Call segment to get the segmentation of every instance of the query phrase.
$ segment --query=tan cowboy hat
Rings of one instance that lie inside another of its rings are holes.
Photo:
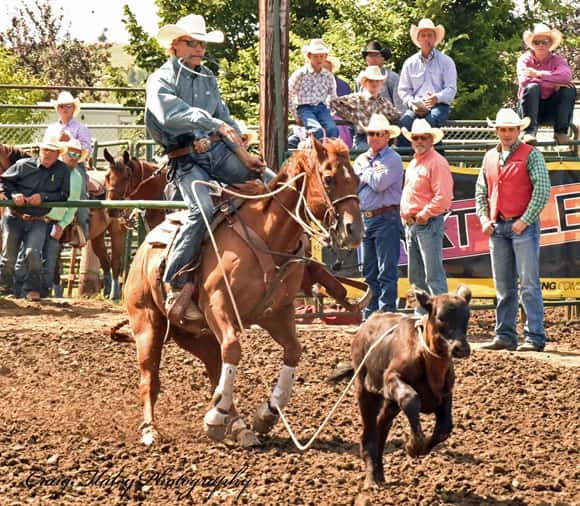
[[[74,109],[73,116],[77,116],[80,110],[80,101],[78,98],[74,98],[70,92],[66,91],[61,91],[56,100],[51,100],[51,106],[52,104],[56,111],[59,105],[65,105],[70,104],[74,105]]]
[[[401,132],[400,128],[395,125],[391,125],[386,117],[382,114],[376,114],[372,114],[369,124],[363,129],[367,132],[388,131],[393,138],[399,136]]]
[[[379,81],[383,81],[387,79],[387,75],[382,74],[381,70],[379,66],[369,66],[359,75],[359,81],[361,86],[364,85],[367,80]]]
[[[64,149],[58,137],[53,135],[45,135],[42,141],[38,144],[39,148],[53,151],[57,151],[60,153],[62,153]]]
[[[327,56],[326,60],[330,63],[331,67],[331,71],[334,75],[335,74],[340,70],[341,64],[341,63],[338,57],[334,56]]]
[[[305,56],[309,54],[328,54],[330,51],[327,45],[323,41],[322,39],[311,39],[309,43],[302,47],[301,51]]]
[[[79,140],[74,138],[71,138],[67,141],[60,142],[61,148],[63,153],[70,150],[79,153],[81,156],[78,162],[81,162],[85,160],[88,154],[88,149],[83,148]]]
[[[422,118],[419,118],[414,120],[411,131],[404,127],[402,128],[402,132],[405,137],[411,142],[413,135],[430,134],[433,138],[433,144],[440,142],[444,136],[444,133],[441,129],[432,127],[428,122],[428,121]]]
[[[207,32],[204,18],[200,15],[191,14],[179,19],[176,24],[169,24],[162,27],[159,31],[156,38],[160,46],[166,49],[170,48],[174,40],[186,36],[202,42],[219,43],[224,42],[224,36],[222,31],[215,31]]]
[[[242,120],[237,120],[236,122],[240,131],[242,139],[246,137],[248,146],[258,144],[259,142],[258,137],[258,133],[254,130],[249,129],[245,122]]]
[[[418,47],[420,47],[419,43],[418,38],[419,33],[424,30],[430,30],[434,31],[435,35],[435,47],[444,39],[445,33],[445,28],[440,24],[435,26],[432,20],[425,18],[419,21],[418,25],[412,25],[410,29],[410,36],[414,44]]]
[[[523,40],[528,48],[533,49],[532,41],[536,38],[544,37],[548,37],[551,39],[552,43],[549,49],[551,52],[555,49],[560,45],[562,38],[562,34],[559,30],[555,29],[551,29],[546,25],[542,23],[534,24],[534,31],[526,30],[523,35]]]
[[[489,126],[494,128],[499,127],[518,127],[520,131],[526,129],[529,125],[532,120],[528,117],[520,118],[518,114],[514,110],[510,108],[501,108],[496,115],[496,121],[494,122],[487,117],[487,122]]]

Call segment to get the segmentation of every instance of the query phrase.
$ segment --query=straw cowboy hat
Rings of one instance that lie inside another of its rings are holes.
[[[246,140],[248,146],[251,145],[258,144],[258,134],[256,131],[249,129],[245,122],[242,120],[237,120],[236,122],[240,131],[240,134],[243,140]]]
[[[368,125],[363,129],[367,132],[388,131],[391,135],[391,137],[396,137],[400,135],[401,131],[399,127],[395,125],[391,125],[386,117],[382,114],[376,114],[376,113],[372,115]]]
[[[489,126],[494,128],[499,127],[518,127],[520,131],[526,129],[529,125],[532,120],[528,117],[520,118],[518,114],[514,110],[510,108],[501,108],[496,115],[496,121],[494,122],[487,117],[487,122]]]
[[[548,37],[551,39],[552,43],[549,49],[551,52],[555,49],[560,45],[562,38],[562,34],[559,30],[555,29],[551,29],[546,25],[542,23],[534,24],[534,31],[526,30],[523,35],[523,40],[528,48],[533,49],[532,41],[536,38],[544,37]]]
[[[166,49],[170,48],[174,40],[186,36],[202,42],[219,43],[224,42],[224,36],[222,31],[215,31],[207,32],[204,18],[200,15],[191,14],[179,19],[176,24],[168,24],[162,27],[159,31],[156,38],[160,46]]]
[[[334,56],[327,56],[326,60],[330,63],[331,67],[331,71],[334,75],[335,74],[340,70],[341,64],[341,63],[338,57]]]
[[[444,39],[445,33],[445,28],[440,24],[435,26],[432,20],[425,18],[419,21],[418,25],[412,25],[410,29],[410,36],[414,44],[418,47],[420,47],[419,43],[418,38],[419,33],[424,30],[430,30],[434,31],[435,35],[435,47]]]
[[[364,85],[367,80],[379,81],[383,81],[387,79],[387,75],[382,74],[381,70],[379,66],[373,65],[375,66],[368,66],[360,75],[359,80],[361,85]]]
[[[56,111],[59,105],[65,105],[70,104],[74,105],[74,111],[73,116],[77,116],[80,110],[80,101],[78,98],[74,98],[70,92],[66,91],[61,91],[56,100],[51,100],[51,105],[53,105]]]
[[[74,138],[71,138],[67,141],[60,142],[61,148],[63,153],[67,151],[73,151],[79,153],[81,156],[78,162],[81,162],[85,160],[88,154],[88,150],[83,148],[79,140]]]
[[[39,148],[48,150],[53,151],[57,151],[61,154],[64,150],[64,149],[58,137],[53,135],[45,135],[42,141],[38,144]]]
[[[367,44],[366,48],[361,51],[362,58],[366,58],[369,53],[380,53],[383,57],[386,60],[390,59],[391,55],[390,49],[382,46],[380,42],[375,39]]]
[[[404,127],[403,126],[402,132],[405,137],[411,142],[413,135],[430,134],[433,138],[433,144],[440,142],[444,136],[444,133],[441,129],[432,127],[427,120],[422,118],[414,120],[411,131]]]
[[[322,39],[310,39],[310,43],[302,47],[301,51],[304,55],[313,54],[327,54],[330,52],[328,46],[324,43]]]

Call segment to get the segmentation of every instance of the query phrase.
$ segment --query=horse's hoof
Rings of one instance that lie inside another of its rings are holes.
[[[143,422],[139,428],[141,435],[141,440],[142,444],[148,447],[154,444],[154,443],[159,437],[159,433],[154,427],[152,423],[148,422]]]
[[[204,427],[206,435],[211,439],[218,442],[221,442],[225,440],[227,432],[227,425],[209,425],[206,423],[204,423]]]
[[[257,437],[252,430],[248,428],[241,429],[236,435],[236,441],[241,448],[247,448],[258,447],[262,445],[261,441]]]
[[[273,428],[279,419],[279,415],[271,409],[268,401],[266,401],[256,409],[253,420],[253,428],[257,433],[262,434],[266,434],[270,432]]]

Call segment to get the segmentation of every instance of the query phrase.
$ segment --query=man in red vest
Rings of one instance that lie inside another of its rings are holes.
[[[499,109],[495,123],[488,119],[489,125],[495,127],[499,142],[497,146],[486,153],[476,184],[476,212],[480,220],[483,232],[489,236],[493,277],[497,295],[495,339],[482,348],[494,350],[543,351],[546,340],[544,329],[544,311],[539,274],[540,238],[539,216],[550,196],[550,181],[545,161],[542,154],[532,146],[519,142],[519,134],[531,123],[529,118],[522,119],[511,109]],[[516,323],[518,311],[518,277],[520,287],[522,304],[527,317],[523,332],[525,342],[518,346]]]

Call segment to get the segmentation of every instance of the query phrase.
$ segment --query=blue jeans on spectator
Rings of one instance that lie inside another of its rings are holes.
[[[544,331],[544,310],[539,273],[540,239],[540,228],[538,222],[530,225],[519,236],[512,232],[513,219],[505,221],[498,219],[493,233],[490,237],[490,249],[493,277],[497,294],[496,323],[496,339],[507,345],[517,345],[517,337],[516,326],[518,310],[518,277],[521,291],[521,300],[527,319],[523,330],[525,341],[540,347],[545,347],[546,337]]]
[[[372,292],[372,297],[370,302],[363,312],[363,318],[367,320],[374,311],[388,312],[396,312],[397,287],[398,279],[397,268],[400,252],[400,238],[401,222],[398,210],[391,210],[373,217],[363,217],[365,230],[363,240],[363,275]]]
[[[424,118],[432,127],[436,127],[438,128],[444,125],[447,121],[449,116],[450,108],[449,104],[437,103]],[[404,127],[411,132],[413,122],[416,118],[415,114],[411,109],[407,109],[403,114],[399,121],[399,125],[402,129]],[[410,147],[410,142],[401,134],[397,139],[397,145],[400,147]]]
[[[13,290],[15,265],[19,249],[23,246],[24,256],[24,263],[26,270],[26,278],[24,282],[24,293],[32,291],[40,292],[41,278],[41,256],[46,233],[47,224],[42,221],[25,221],[19,217],[9,214],[4,217],[4,244],[2,254],[0,258],[0,287],[5,291]]]
[[[338,129],[336,124],[330,113],[329,107],[322,103],[315,105],[300,105],[297,109],[297,113],[304,126],[309,133],[314,133],[317,139],[322,139],[326,131],[326,137],[334,138],[338,138]]]
[[[90,208],[77,208],[77,220],[82,229],[84,234],[87,239],[89,238],[89,232]],[[86,170],[84,162],[77,165],[77,169],[81,175],[82,179],[81,193],[80,200],[88,200],[89,196],[87,190],[86,174]]]
[[[207,153],[193,153],[189,155],[177,158],[171,161],[172,167],[175,171],[175,181],[189,210],[187,222],[182,226],[175,240],[174,248],[167,262],[163,281],[180,290],[190,278],[190,272],[176,275],[189,264],[198,259],[206,228],[201,213],[206,216],[211,224],[214,208],[210,194],[211,190],[208,186],[193,183],[197,180],[207,181],[214,180],[228,184],[239,183],[259,177],[257,173],[249,170],[235,154],[226,145],[223,141],[217,141]],[[194,196],[194,189],[200,201],[201,209],[198,205]]]
[[[572,119],[576,96],[576,87],[560,87],[549,99],[541,99],[540,96],[541,89],[539,84],[529,84],[524,90],[520,102],[520,115],[523,117],[529,117],[531,121],[526,133],[536,135],[538,129],[538,125],[547,123],[554,125],[554,132],[567,134]]]
[[[423,225],[418,224],[406,225],[406,236],[408,263],[408,276],[411,284],[434,295],[448,292],[447,278],[443,265],[443,253],[444,219],[442,214],[428,220],[427,224]]]
[[[367,140],[367,137],[365,133],[356,133],[353,140],[353,151],[359,151],[364,152],[368,150],[369,148]]]

